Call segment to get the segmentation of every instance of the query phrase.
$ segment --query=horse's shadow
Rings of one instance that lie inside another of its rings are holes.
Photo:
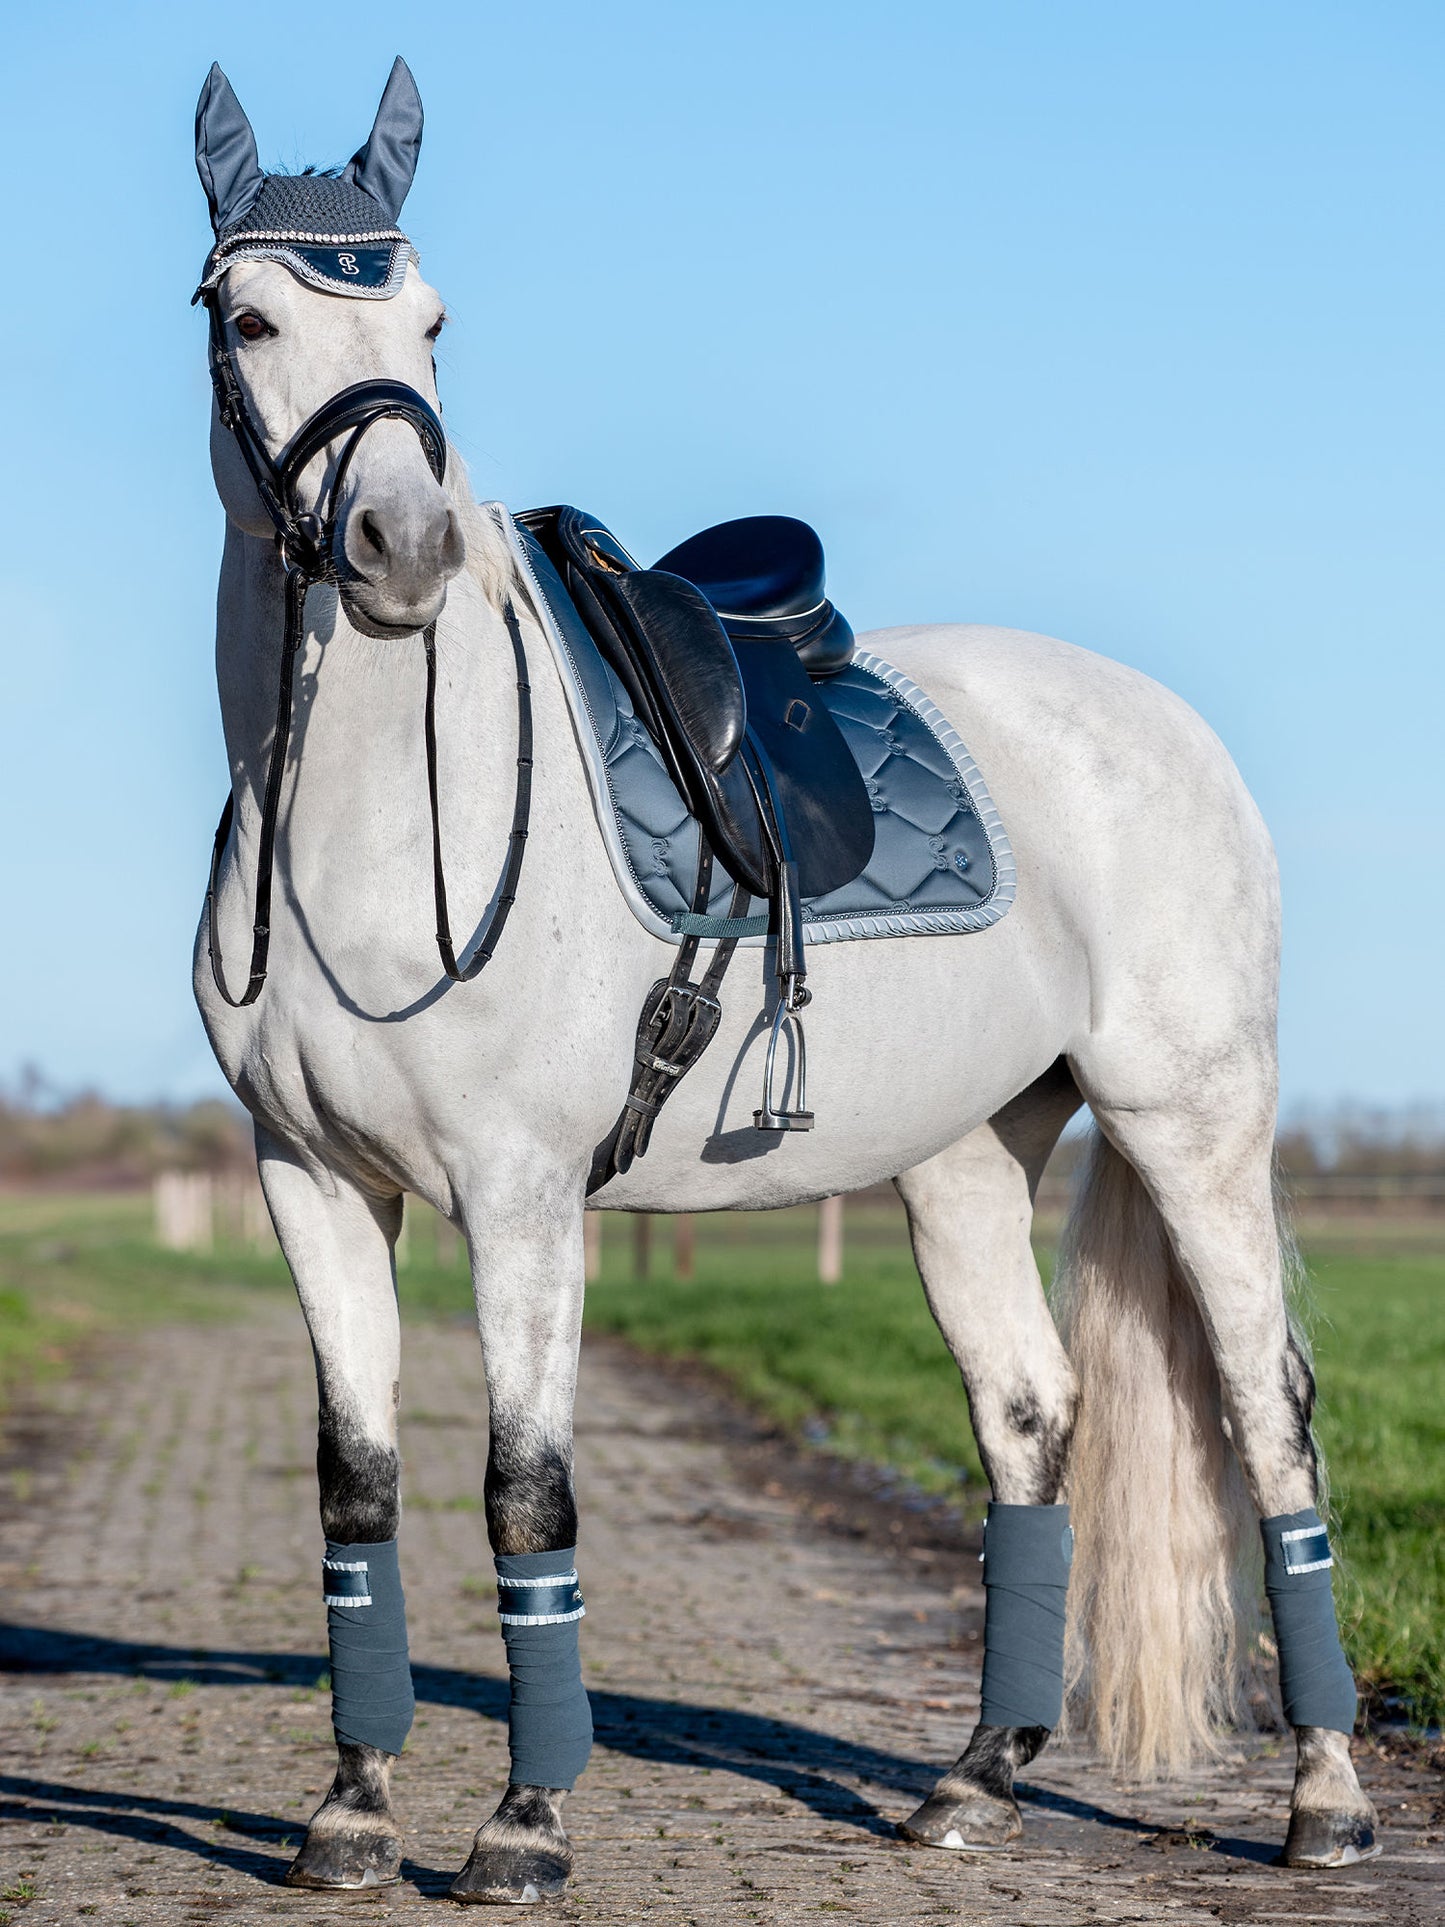
[[[924,1796],[936,1777],[936,1765],[778,1719],[732,1709],[593,1688],[590,1693],[597,1739],[608,1748],[645,1762],[727,1771],[786,1793],[823,1820],[884,1838],[893,1837],[893,1823],[850,1781],[897,1795],[900,1808]],[[0,1775],[0,1820],[45,1815],[119,1836],[192,1853],[209,1862],[263,1881],[279,1882],[291,1855],[264,1851],[269,1844],[298,1846],[305,1822],[186,1801],[95,1789],[15,1775]],[[34,1626],[0,1623],[0,1671],[31,1676],[94,1673],[200,1686],[314,1687],[327,1666],[321,1655],[181,1647],[128,1641]],[[467,1709],[484,1718],[506,1723],[506,1683],[451,1667],[413,1666],[417,1703]],[[1032,1787],[1019,1787],[1020,1798],[1038,1807],[1143,1835],[1155,1831],[1145,1823]],[[403,1872],[425,1892],[444,1890],[453,1873],[408,1862]],[[1246,1840],[1215,1841],[1215,1851],[1247,1859],[1268,1858],[1268,1850]]]

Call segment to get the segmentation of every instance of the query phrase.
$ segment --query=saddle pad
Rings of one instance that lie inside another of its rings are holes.
[[[965,933],[985,929],[1003,917],[1015,897],[1016,871],[1009,839],[979,770],[959,736],[926,695],[902,671],[859,648],[849,666],[816,686],[860,765],[876,815],[875,854],[861,875],[831,893],[803,901],[804,939],[809,944],[869,937]],[[620,888],[638,920],[657,937],[680,942],[674,921],[689,912],[698,859],[698,831],[620,680],[605,662],[547,558],[529,533],[495,502],[485,506],[505,536],[556,657],[591,783],[597,815]],[[707,911],[722,918],[729,908],[733,882],[717,867]],[[767,938],[756,934],[742,941],[760,946]]]

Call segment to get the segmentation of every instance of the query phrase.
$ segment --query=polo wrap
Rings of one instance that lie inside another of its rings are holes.
[[[499,1615],[509,1666],[511,1690],[509,1718],[510,1783],[516,1785],[571,1789],[587,1764],[592,1744],[592,1716],[580,1669],[579,1626],[585,1610],[574,1564],[575,1548],[545,1553],[497,1556]]]
[[[1286,1718],[1292,1726],[1313,1726],[1350,1734],[1357,1716],[1355,1683],[1340,1643],[1332,1591],[1332,1559],[1326,1529],[1317,1512],[1311,1509],[1264,1520],[1261,1525],[1265,1551],[1265,1583],[1272,1613],[1279,1659],[1281,1697]]]
[[[1068,1505],[1010,1505],[991,1502],[986,1517],[983,1560],[986,1595],[985,1648],[979,1723],[990,1726],[1054,1728],[1062,1713],[1065,1605],[1073,1545]]]
[[[322,1575],[323,1595],[327,1607],[333,1727],[338,1744],[368,1745],[392,1754],[400,1754],[413,1720],[415,1701],[409,1662],[405,1609],[396,1542],[341,1544],[327,1539]]]

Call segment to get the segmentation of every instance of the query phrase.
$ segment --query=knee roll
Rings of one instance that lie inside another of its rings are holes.
[[[985,1647],[980,1716],[981,1725],[1055,1728],[1062,1714],[1065,1607],[1073,1544],[1068,1505],[1009,1505],[993,1502],[988,1509],[984,1533],[983,1578],[986,1591]]]
[[[591,1710],[580,1672],[579,1624],[585,1610],[575,1568],[575,1548],[546,1553],[497,1556],[499,1614],[509,1665],[511,1692],[509,1719],[510,1783],[570,1790],[580,1776],[590,1755],[593,1734]]]
[[[1313,1726],[1346,1733],[1353,1731],[1356,1713],[1356,1686],[1340,1643],[1332,1592],[1332,1559],[1326,1529],[1317,1512],[1311,1509],[1263,1520],[1261,1526],[1265,1550],[1265,1582],[1275,1628],[1283,1709],[1291,1726]]]

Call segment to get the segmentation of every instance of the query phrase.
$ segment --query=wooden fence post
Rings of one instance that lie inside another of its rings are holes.
[[[650,1262],[652,1221],[649,1213],[632,1213],[633,1278],[640,1281],[648,1277]]]
[[[584,1277],[589,1283],[599,1277],[601,1262],[602,1224],[602,1214],[594,1209],[584,1212]]]
[[[172,1170],[158,1173],[154,1186],[155,1234],[158,1245],[171,1250],[211,1250],[214,1240],[214,1188],[210,1173],[188,1173]]]
[[[818,1236],[818,1275],[820,1282],[831,1286],[840,1282],[843,1274],[843,1224],[844,1198],[840,1195],[822,1200],[819,1207]]]
[[[691,1214],[675,1214],[673,1221],[674,1276],[681,1281],[691,1280],[694,1274],[696,1237],[695,1232],[695,1220]]]

